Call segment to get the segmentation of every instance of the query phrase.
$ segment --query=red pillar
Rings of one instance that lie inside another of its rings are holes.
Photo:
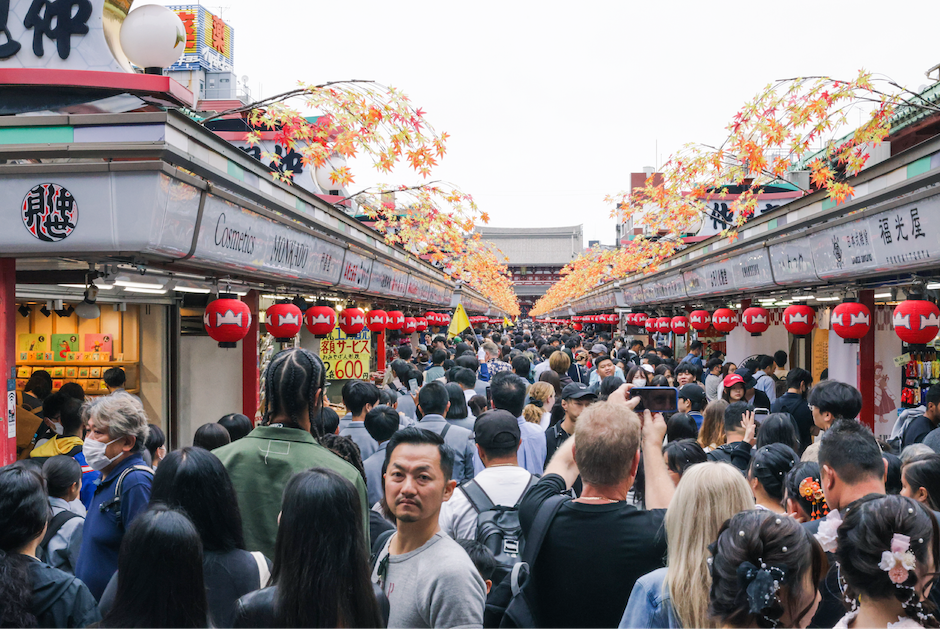
[[[874,413],[875,385],[875,332],[874,329],[860,339],[859,354],[859,387],[863,402],[860,417],[860,421],[874,431],[875,423]],[[875,311],[874,290],[862,290],[859,294],[859,302],[868,308],[874,317]]]
[[[259,354],[259,292],[252,289],[243,299],[250,309],[251,315],[251,322],[248,333],[242,343],[242,350],[243,406],[242,413],[248,417],[254,422],[258,409],[260,385]]]
[[[386,332],[383,330],[377,334],[377,345],[376,349],[377,355],[377,369],[380,373],[386,369]]]
[[[0,428],[0,465],[10,464],[16,461],[15,388],[15,328],[16,324],[15,281],[15,258],[2,258],[0,262],[0,383],[5,384],[6,399],[4,407],[6,414],[6,425]]]

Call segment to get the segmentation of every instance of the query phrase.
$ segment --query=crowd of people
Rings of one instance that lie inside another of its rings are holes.
[[[389,368],[371,381],[347,381],[336,404],[329,403],[324,365],[314,353],[296,347],[278,352],[265,369],[261,420],[234,413],[196,429],[192,446],[169,450],[162,430],[150,422],[139,399],[123,390],[121,374],[110,372],[111,394],[85,400],[82,391],[52,390],[39,375],[22,400],[40,422],[15,464],[0,468],[0,626],[79,627],[889,627],[940,626],[934,583],[940,558],[940,431],[940,384],[929,389],[924,407],[903,413],[889,438],[879,440],[857,419],[866,401],[853,386],[789,368],[786,352],[747,358],[738,365],[694,340],[680,361],[670,349],[601,332],[586,334],[529,322],[516,329],[427,337],[426,345],[393,347]],[[674,392],[675,407],[645,409],[637,392],[652,386]]]

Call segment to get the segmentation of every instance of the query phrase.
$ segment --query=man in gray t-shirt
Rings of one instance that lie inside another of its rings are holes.
[[[451,478],[454,462],[454,452],[437,433],[415,427],[408,427],[395,433],[388,442],[386,450],[385,497],[389,508],[396,519],[397,530],[379,553],[372,575],[373,582],[381,585],[390,603],[389,628],[408,627],[440,627],[482,629],[486,590],[484,582],[463,548],[441,532],[438,523],[441,504],[450,498],[457,484]]]

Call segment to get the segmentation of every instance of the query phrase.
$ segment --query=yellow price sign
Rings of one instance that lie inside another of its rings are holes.
[[[368,376],[371,358],[371,336],[368,329],[354,335],[347,335],[337,326],[331,333],[329,337],[322,339],[320,343],[320,357],[326,369],[326,379],[331,380],[338,380],[361,379]]]

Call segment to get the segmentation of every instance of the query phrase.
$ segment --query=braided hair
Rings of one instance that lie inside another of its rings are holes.
[[[265,404],[263,424],[268,426],[274,417],[286,417],[284,424],[293,427],[300,427],[300,418],[306,409],[310,421],[318,415],[322,401],[321,394],[325,386],[325,370],[322,362],[318,356],[302,348],[289,348],[278,353],[270,362],[265,373]]]

